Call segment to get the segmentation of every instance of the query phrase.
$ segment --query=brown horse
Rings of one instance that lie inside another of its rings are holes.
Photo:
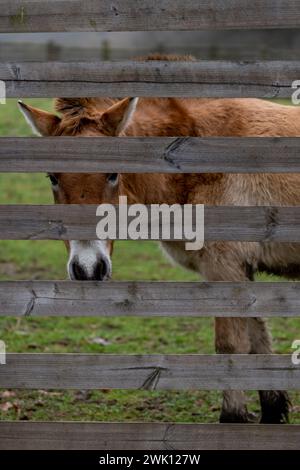
[[[300,136],[300,109],[254,99],[181,99],[163,98],[157,99],[141,98],[130,98],[119,100],[96,98],[92,99],[56,99],[56,107],[59,117],[20,103],[21,110],[36,133],[43,136],[234,136]],[[128,203],[161,204],[185,203],[213,205],[300,205],[300,176],[290,174],[71,174],[49,174],[56,203],[85,204],[118,203],[118,195],[127,195]],[[217,242],[205,243],[204,248],[197,252],[186,251],[184,242],[163,242],[163,247],[170,257],[182,265],[199,273],[208,281],[252,281],[254,273],[259,270],[295,277],[300,274],[300,244],[278,243],[263,243]],[[262,318],[215,318],[215,340],[217,353],[253,353],[264,354],[272,352],[271,337]],[[68,246],[69,252],[68,270],[71,279],[86,280],[104,280],[110,277],[112,243],[100,241],[71,241]],[[262,410],[261,423],[278,423],[288,420],[289,401],[285,391],[259,391]],[[244,394],[240,391],[225,391],[220,422],[247,422],[250,417],[247,411]]]

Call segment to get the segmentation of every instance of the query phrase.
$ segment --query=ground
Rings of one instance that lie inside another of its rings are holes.
[[[213,319],[175,318],[64,318],[61,311],[61,317],[18,319],[0,318],[0,339],[5,340],[8,352],[36,352],[135,353],[213,353]],[[0,419],[43,420],[155,421],[200,422],[217,422],[221,401],[221,393],[198,391],[173,392],[123,391],[16,391],[0,390]],[[54,241],[0,241],[0,279],[66,279],[66,255],[63,243]],[[113,259],[114,280],[197,280],[196,276],[170,264],[161,253],[157,244],[153,242],[128,242],[116,242]],[[19,204],[52,203],[49,183],[44,174],[0,174],[0,204]],[[300,338],[300,319],[278,319],[269,321],[274,337],[275,353],[292,353],[291,345],[294,340]],[[27,125],[19,114],[15,100],[8,100],[7,105],[0,105],[0,136],[29,136],[30,132]],[[291,423],[300,423],[300,393],[292,392],[291,396],[293,401]],[[259,407],[256,392],[248,392],[250,409],[258,413]],[[24,100],[29,103],[50,110],[52,100]],[[260,276],[259,280],[278,280],[279,278]]]

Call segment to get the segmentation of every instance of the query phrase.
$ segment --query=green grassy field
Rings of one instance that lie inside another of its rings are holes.
[[[64,352],[109,353],[213,353],[213,320],[189,318],[64,318],[62,311],[59,318],[0,319],[0,339],[5,340],[8,352]],[[41,420],[172,421],[217,422],[221,400],[220,394],[215,392],[168,392],[114,391],[13,391],[1,390],[0,395],[0,419]],[[65,279],[67,256],[62,242],[42,241],[0,241],[0,279]],[[196,276],[170,264],[162,255],[157,244],[150,242],[128,242],[116,242],[113,259],[114,280],[197,280]],[[52,197],[48,181],[43,174],[0,174],[0,204],[19,203],[52,203]],[[275,352],[290,353],[293,339],[300,338],[300,321],[296,319],[274,319],[270,322],[273,333]],[[0,105],[0,136],[30,136],[30,130],[18,111],[15,100],[8,100],[7,105]],[[293,406],[291,422],[300,424],[300,394],[292,393]],[[30,104],[50,110],[52,106],[51,100],[25,100]],[[251,411],[259,411],[257,395],[251,392],[248,396]],[[105,347],[96,343],[99,337],[107,341]],[[271,278],[259,277],[266,280]]]

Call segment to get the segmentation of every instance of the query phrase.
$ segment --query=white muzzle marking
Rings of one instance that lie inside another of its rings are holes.
[[[71,280],[105,280],[111,277],[112,267],[109,251],[108,242],[99,240],[89,241],[78,241],[72,240],[70,243],[70,253],[67,267],[69,276]]]

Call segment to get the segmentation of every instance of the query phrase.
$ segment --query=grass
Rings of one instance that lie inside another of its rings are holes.
[[[5,340],[8,352],[74,352],[97,353],[213,353],[213,319],[179,318],[64,318],[61,311],[61,316],[54,318],[0,319],[0,339]],[[1,390],[0,395],[0,419],[41,420],[71,420],[136,421],[215,422],[218,418],[221,396],[216,392],[193,391],[183,392],[155,392],[114,390],[104,391],[63,391],[59,390],[15,391]],[[64,243],[52,241],[0,241],[0,279],[66,279],[66,257]],[[152,242],[127,242],[116,242],[113,258],[114,280],[197,280],[197,276],[172,265],[163,257],[157,244]],[[42,204],[53,203],[48,181],[43,174],[0,174],[0,204]],[[275,352],[290,353],[293,340],[300,337],[300,319],[277,319],[270,321],[274,339]],[[0,105],[0,136],[28,136],[31,132],[17,110],[16,100],[9,100],[5,106]],[[295,392],[291,394],[294,405],[290,422],[300,423],[300,394]],[[51,111],[51,100],[25,100],[31,104]],[[256,393],[248,393],[250,410],[258,412],[259,407]],[[105,347],[92,341],[99,337],[107,340]],[[270,277],[260,276],[259,280],[270,280]]]

